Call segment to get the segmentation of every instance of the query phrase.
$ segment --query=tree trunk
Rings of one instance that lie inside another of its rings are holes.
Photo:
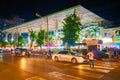
[[[31,49],[33,45],[33,41],[32,40],[30,47]]]

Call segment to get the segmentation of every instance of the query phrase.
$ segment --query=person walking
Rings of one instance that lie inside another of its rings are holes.
[[[90,66],[90,68],[94,68],[94,52],[93,54],[92,50],[91,48],[87,54],[89,60]]]

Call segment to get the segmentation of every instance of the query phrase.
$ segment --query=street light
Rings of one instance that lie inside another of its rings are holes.
[[[41,18],[42,17],[39,13],[35,13],[36,16]]]

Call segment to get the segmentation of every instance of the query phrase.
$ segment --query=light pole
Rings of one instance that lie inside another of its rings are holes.
[[[19,37],[18,28],[16,28],[17,33],[16,31],[17,37],[16,35],[17,39],[17,43],[16,47],[19,47]]]
[[[48,17],[47,15],[46,20],[47,26],[46,24],[47,30],[47,35],[49,34],[48,22]],[[49,44],[49,40],[47,36],[47,43],[48,42]]]

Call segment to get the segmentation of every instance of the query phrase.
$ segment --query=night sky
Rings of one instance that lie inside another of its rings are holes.
[[[76,5],[80,5],[79,4],[91,11],[104,18],[115,23],[119,24],[120,22],[120,1],[118,0],[0,0],[0,17],[3,17],[8,18],[12,15],[18,15],[22,18],[23,18],[27,21],[32,20],[36,18],[35,13],[39,13],[42,16],[44,16],[58,11],[72,7]]]

